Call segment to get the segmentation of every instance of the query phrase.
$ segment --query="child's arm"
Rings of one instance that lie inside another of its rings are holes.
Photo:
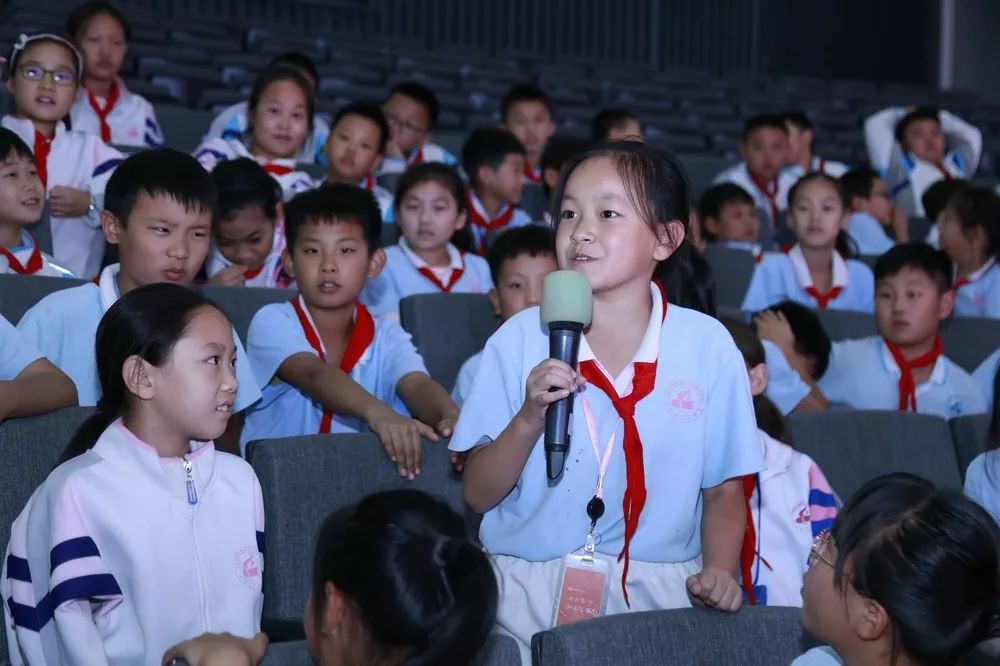
[[[809,394],[796,406],[795,411],[825,411],[829,409],[829,402],[809,372],[804,360],[794,347],[795,339],[787,320],[781,312],[767,311],[759,314],[754,320],[755,327],[761,339],[770,341],[782,352],[791,368],[800,376],[802,380],[809,388]]]
[[[982,151],[982,134],[981,130],[950,112],[941,109],[939,116],[942,131],[946,137],[947,150],[959,153],[964,161],[964,177],[970,177],[974,174],[979,163]]]
[[[446,437],[451,436],[458,417],[459,409],[443,387],[424,372],[411,372],[399,380],[396,387],[396,392],[414,417],[426,424],[432,425],[439,435]]]
[[[867,117],[864,123],[864,131],[865,141],[872,167],[885,176],[895,155],[901,151],[895,139],[895,127],[897,122],[905,113],[905,109],[898,107],[890,107]]]
[[[78,405],[77,391],[73,381],[46,359],[39,358],[23,369],[12,381],[0,381],[0,422],[6,418],[32,416],[49,412],[65,407]]]
[[[745,527],[746,509],[742,478],[730,479],[715,487],[703,489],[704,506],[702,520],[702,571],[688,579],[687,586],[695,604],[732,612],[738,611],[742,603],[742,590],[734,575],[739,568],[739,560]]]

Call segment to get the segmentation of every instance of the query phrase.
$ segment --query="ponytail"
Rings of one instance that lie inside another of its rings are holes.
[[[845,230],[841,229],[838,233],[835,246],[835,251],[845,259],[856,259],[859,255],[858,245],[855,242]]]
[[[772,400],[762,393],[753,397],[753,403],[756,422],[758,428],[766,433],[770,437],[787,445],[791,445],[791,440],[786,421],[781,412]]]
[[[58,460],[56,466],[61,464],[84,453],[95,445],[101,435],[119,416],[116,410],[110,409],[106,406],[106,401],[102,398],[98,403],[96,410],[81,424],[74,434]]]
[[[711,266],[690,240],[686,238],[669,258],[658,265],[653,277],[663,285],[669,302],[687,308],[699,311],[712,317],[716,317],[716,301],[714,277]]]

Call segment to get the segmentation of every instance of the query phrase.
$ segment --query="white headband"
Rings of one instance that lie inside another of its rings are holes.
[[[22,33],[13,47],[9,61],[12,69],[20,53],[24,51],[28,45],[38,40],[54,41],[67,47],[73,55],[76,65],[76,74],[78,80],[82,79],[82,57],[76,46],[66,39],[58,35],[50,33],[41,33],[29,36]]]

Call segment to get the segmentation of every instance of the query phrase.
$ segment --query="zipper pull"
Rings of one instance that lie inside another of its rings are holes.
[[[186,455],[183,459],[183,465],[185,472],[185,476],[188,501],[190,505],[196,505],[198,501],[197,491],[193,477],[193,464]]]

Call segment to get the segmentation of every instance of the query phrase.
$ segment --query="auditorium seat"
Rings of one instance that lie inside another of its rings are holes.
[[[870,313],[856,311],[824,309],[815,311],[818,316],[823,327],[827,334],[833,342],[852,339],[858,339],[877,335],[877,327],[874,315]]]
[[[16,325],[26,311],[50,293],[84,284],[83,280],[56,277],[24,276],[5,274],[0,274],[0,314],[12,323]]]
[[[534,221],[539,222],[544,219],[544,213],[548,211],[549,205],[548,197],[545,192],[544,188],[541,184],[525,183],[523,189],[522,198],[518,205],[518,207],[525,211]]]
[[[157,117],[164,135],[168,139],[170,147],[188,153],[192,152],[199,146],[215,115],[208,111],[191,109],[176,105],[157,105],[155,109]]]
[[[989,440],[990,414],[978,414],[954,418],[949,423],[960,472],[964,480],[966,470],[974,458],[989,448],[991,444]]]
[[[465,360],[482,349],[488,339],[496,329],[498,322],[486,294],[449,293],[445,294],[423,294],[406,297],[400,303],[401,326],[412,335],[414,344],[423,358],[429,374],[447,390],[451,391],[460,367]]]
[[[499,634],[492,634],[487,640],[478,658],[473,661],[472,666],[520,666],[520,656],[516,641],[510,636]],[[307,642],[302,640],[280,643],[271,643],[260,666],[313,666],[314,662]]]
[[[201,292],[207,297],[217,303],[229,318],[242,341],[246,344],[248,328],[254,316],[260,308],[268,304],[286,302],[292,299],[297,292],[293,290],[285,289],[232,287],[209,285],[200,286]]]
[[[752,253],[745,250],[725,247],[711,242],[705,249],[705,257],[711,266],[716,286],[716,302],[719,307],[741,308],[744,299],[756,265]]]
[[[788,607],[745,607],[733,614],[695,608],[622,614],[557,627],[536,634],[532,639],[532,661],[535,666],[573,666],[577,664],[613,664],[617,666],[645,666],[652,664],[667,666],[687,666],[693,664],[710,664],[714,666],[771,666],[788,663],[816,643],[805,635],[799,620],[800,609]]]
[[[810,456],[816,461],[841,499],[846,499],[868,480],[892,472],[910,472],[924,477],[941,486],[956,489],[961,489],[961,474],[947,421],[934,416],[890,411],[851,411],[793,413],[788,417],[794,448]]]
[[[953,317],[942,324],[940,333],[944,343],[945,352],[951,360],[971,373],[996,349],[1000,340],[1000,320],[994,319],[970,317]]]

